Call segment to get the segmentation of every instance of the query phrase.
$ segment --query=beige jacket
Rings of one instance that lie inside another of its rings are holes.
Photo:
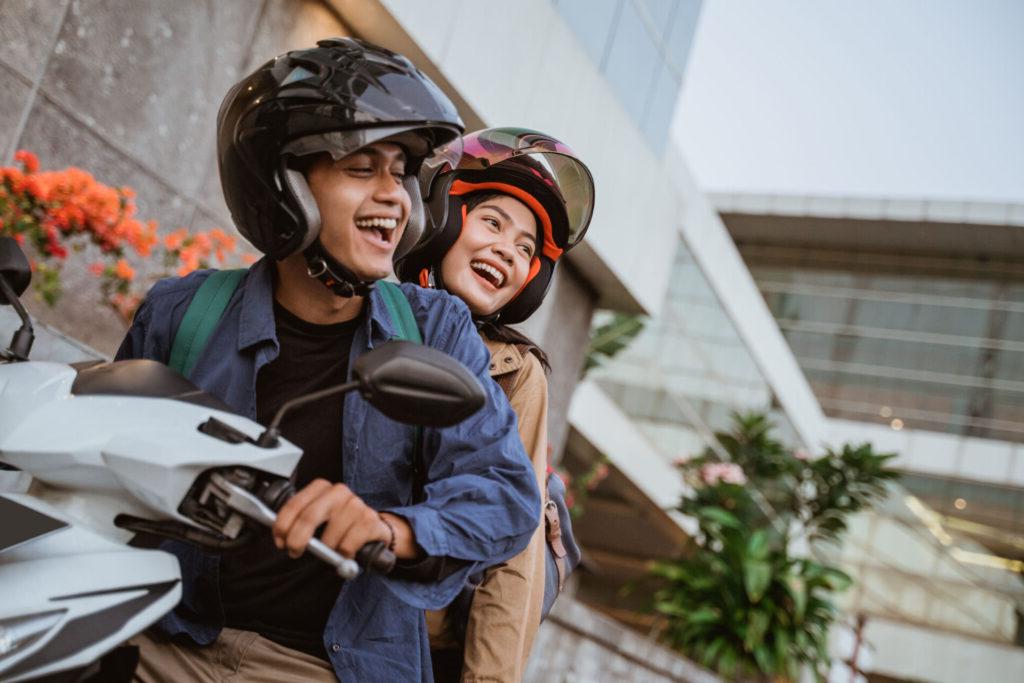
[[[527,548],[517,556],[488,570],[483,581],[475,592],[468,625],[464,656],[463,683],[494,682],[514,682],[522,679],[534,637],[539,626],[544,592],[545,548],[543,517],[538,509],[538,528]],[[545,491],[547,463],[547,379],[539,360],[531,353],[522,354],[514,345],[484,339],[492,355],[491,374],[493,379],[518,371],[508,395],[511,406],[517,415],[520,437],[533,464],[540,491]],[[443,630],[443,612],[427,612],[427,618],[432,647],[456,646]]]

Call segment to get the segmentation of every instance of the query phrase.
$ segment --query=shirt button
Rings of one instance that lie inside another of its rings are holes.
[[[331,651],[335,653],[340,652],[341,648],[340,644],[336,643],[335,643],[331,645]]]

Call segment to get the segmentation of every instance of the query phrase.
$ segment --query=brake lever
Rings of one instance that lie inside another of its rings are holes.
[[[210,482],[217,491],[218,495],[227,506],[239,513],[269,528],[276,522],[277,514],[252,493],[229,481],[220,472],[215,472],[210,475]],[[357,562],[344,557],[316,538],[312,538],[306,547],[313,555],[334,567],[338,575],[345,580],[350,580],[359,575],[361,568]]]

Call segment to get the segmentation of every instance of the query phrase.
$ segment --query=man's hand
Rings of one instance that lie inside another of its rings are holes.
[[[395,530],[395,554],[402,558],[415,558],[418,553],[411,528],[403,518],[387,513],[378,513],[343,484],[333,484],[323,479],[315,479],[286,502],[278,511],[277,520],[271,530],[275,545],[280,549],[285,549],[292,558],[300,557],[318,528],[326,522],[321,541],[347,558],[353,558],[362,546],[374,540],[388,544],[392,537],[389,525]]]

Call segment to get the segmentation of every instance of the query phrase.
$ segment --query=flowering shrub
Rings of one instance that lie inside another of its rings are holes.
[[[574,476],[566,469],[554,469],[555,473],[561,478],[566,488],[565,500],[572,519],[576,519],[584,513],[584,505],[589,495],[610,475],[610,469],[606,460],[602,458],[591,464],[586,471]]]
[[[0,235],[11,236],[31,251],[35,288],[44,302],[53,307],[62,293],[60,276],[63,265],[71,254],[81,252],[90,244],[99,249],[100,260],[88,266],[88,270],[98,277],[103,301],[127,321],[131,318],[149,284],[137,282],[137,274],[146,259],[157,258],[165,270],[161,275],[175,273],[183,275],[198,268],[209,267],[215,257],[217,264],[225,265],[234,254],[236,247],[234,239],[218,229],[195,233],[182,229],[158,239],[156,221],[142,221],[137,218],[133,190],[128,187],[113,188],[98,182],[89,172],[73,167],[60,171],[40,171],[37,156],[22,149],[14,156],[20,167],[0,167]],[[247,256],[240,256],[238,260],[245,263]]]
[[[839,569],[790,553],[795,539],[806,538],[809,542],[838,540],[846,528],[848,518],[885,494],[885,482],[896,475],[886,466],[893,454],[875,454],[869,445],[847,446],[812,459],[805,450],[791,451],[770,435],[771,425],[764,415],[734,415],[734,430],[715,434],[723,449],[675,461],[694,491],[681,500],[676,510],[695,519],[699,526],[695,549],[683,558],[657,563],[653,572],[665,582],[656,596],[655,609],[667,619],[666,638],[675,647],[727,677],[745,680],[798,679],[800,666],[808,665],[821,681],[828,669],[827,632],[837,613],[831,597],[851,584],[850,578]]]
[[[699,477],[704,484],[713,486],[721,482],[732,484],[743,485],[748,481],[741,467],[733,463],[706,463],[699,468]]]

